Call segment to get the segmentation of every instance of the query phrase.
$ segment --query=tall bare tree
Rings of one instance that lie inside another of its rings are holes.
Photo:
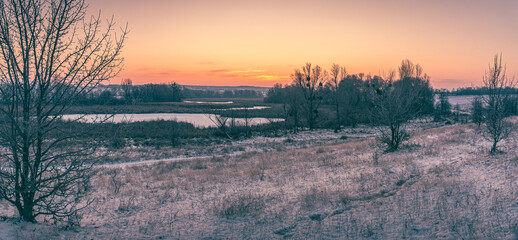
[[[364,103],[366,102],[364,89],[364,85],[369,85],[369,82],[376,81],[374,78],[369,78],[363,81],[356,75],[349,75],[342,79],[339,85],[340,114],[340,122],[351,125],[353,128],[356,127],[359,120],[364,114],[365,107]]]
[[[82,188],[89,180],[93,163],[87,154],[88,148],[77,149],[67,145],[73,135],[60,133],[56,126],[60,118],[78,95],[86,93],[103,81],[116,76],[122,67],[121,51],[128,31],[124,28],[117,32],[113,19],[102,23],[100,15],[86,18],[87,5],[84,0],[5,0],[0,3],[0,94],[2,99],[9,99],[0,105],[0,142],[1,146],[0,169],[0,198],[5,199],[16,207],[21,218],[26,221],[35,221],[39,215],[50,215],[56,218],[69,217],[85,206],[78,203],[84,192]]]
[[[331,78],[329,82],[332,92],[334,96],[333,97],[335,107],[336,119],[336,124],[335,131],[336,133],[339,129],[340,131],[341,121],[342,123],[340,116],[340,103],[341,103],[339,87],[340,87],[340,82],[344,79],[346,78],[347,72],[346,68],[337,64],[332,64],[330,72]]]
[[[415,65],[408,59],[404,59],[406,60],[402,60],[402,62],[398,69],[399,71],[400,79],[409,78],[417,78],[421,77],[423,71],[419,64]]]
[[[133,83],[131,79],[127,78],[128,79],[123,79],[121,83],[121,89],[123,94],[124,100],[126,104],[132,104],[133,102],[133,98],[132,94],[133,88]]]
[[[434,116],[434,120],[436,121],[440,121],[445,120],[443,119],[451,114],[451,105],[448,99],[448,97],[444,91],[440,91],[438,95],[439,95],[439,100],[435,105]]]
[[[506,66],[502,64],[502,55],[495,55],[493,64],[489,66],[489,70],[485,74],[483,78],[483,83],[489,93],[483,98],[486,106],[483,122],[485,127],[484,137],[492,142],[491,153],[495,153],[497,150],[497,146],[500,141],[507,138],[514,128],[511,123],[507,122],[505,118],[507,115],[505,108],[505,103],[508,99],[510,97],[508,91],[516,85],[514,78],[508,78],[506,75]]]
[[[318,108],[322,102],[322,96],[319,96],[319,91],[323,86],[325,82],[327,77],[327,73],[318,65],[313,67],[311,63],[305,63],[307,64],[300,69],[302,70],[296,69],[292,75],[293,83],[302,93],[304,100],[302,104],[304,111],[306,114],[306,118],[309,129],[313,129],[315,127],[316,121],[318,114]]]

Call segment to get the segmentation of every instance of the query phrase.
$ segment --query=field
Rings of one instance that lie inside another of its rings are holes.
[[[345,141],[336,140],[307,145],[302,148],[259,150],[216,156],[129,164],[113,164],[100,167],[89,191],[94,202],[82,215],[79,226],[19,223],[11,219],[1,223],[0,237],[8,239],[23,239],[46,238],[69,239],[276,239],[284,238],[301,239],[313,238],[322,239],[456,239],[460,238],[481,239],[509,239],[514,237],[518,226],[518,214],[516,177],[518,173],[517,144],[518,136],[515,132],[508,141],[501,143],[503,152],[497,155],[489,155],[489,144],[481,138],[475,125],[465,124],[428,129],[417,132],[400,152],[382,153],[371,135]],[[4,202],[0,208],[2,216],[14,216],[14,210]]]

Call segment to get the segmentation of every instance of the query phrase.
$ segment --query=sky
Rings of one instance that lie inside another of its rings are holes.
[[[290,74],[307,62],[329,69],[333,62],[345,66],[349,74],[360,73],[383,76],[398,67],[403,59],[409,59],[414,63],[419,64],[431,78],[432,87],[439,88],[477,87],[481,85],[483,76],[495,54],[502,54],[508,76],[518,75],[518,1],[514,0],[433,0],[389,0],[383,1],[355,0],[217,0],[87,0],[90,12],[96,14],[100,10],[103,17],[109,18],[113,15],[115,19],[121,26],[127,23],[130,30],[124,49],[125,66],[122,72],[110,82],[117,85],[124,78],[130,78],[135,84],[176,82],[183,85],[210,85],[229,86],[248,85],[269,87],[276,83],[291,83]]]

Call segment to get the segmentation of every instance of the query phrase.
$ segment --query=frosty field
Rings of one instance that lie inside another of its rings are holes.
[[[514,237],[517,226],[518,205],[515,198],[518,193],[516,178],[518,171],[516,133],[502,145],[503,154],[489,155],[489,145],[478,135],[476,126],[468,124],[442,127],[419,131],[401,151],[393,153],[382,153],[371,136],[340,142],[336,140],[300,148],[245,151],[241,153],[183,160],[113,165],[100,168],[90,188],[92,204],[82,215],[79,226],[64,228],[58,225],[20,223],[9,219],[1,223],[0,237],[7,239],[53,238],[58,239],[277,239],[285,238],[300,239],[314,238],[323,239],[403,239],[451,239],[464,238],[487,239],[509,239]],[[14,210],[3,202],[0,209],[3,216],[13,216]]]
[[[145,239],[508,239],[518,240],[518,89],[517,34],[513,34],[518,17],[515,1],[471,1],[468,8],[460,1],[324,1],[241,1],[3,0],[0,7],[0,240],[53,239]]]

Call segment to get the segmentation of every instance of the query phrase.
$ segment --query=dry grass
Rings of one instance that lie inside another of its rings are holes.
[[[249,194],[241,194],[237,196],[225,196],[220,199],[216,199],[212,207],[215,214],[221,217],[228,218],[238,217],[242,217],[250,215],[260,211],[265,207],[265,201],[263,196],[247,193]]]
[[[518,183],[514,180],[518,173],[517,152],[510,146],[507,153],[491,157],[472,124],[425,130],[415,135],[400,152],[381,154],[374,148],[372,139],[335,145],[277,152],[256,153],[252,152],[240,155],[199,159],[188,161],[165,162],[101,169],[93,182],[92,194],[97,200],[84,214],[78,232],[67,232],[68,236],[81,238],[140,239],[158,238],[179,239],[223,238],[228,239],[270,239],[289,237],[296,239],[386,239],[421,238],[454,239],[458,238],[481,239],[513,238],[517,227],[518,206],[515,199],[518,193]],[[514,135],[506,144],[513,144],[518,136]]]

